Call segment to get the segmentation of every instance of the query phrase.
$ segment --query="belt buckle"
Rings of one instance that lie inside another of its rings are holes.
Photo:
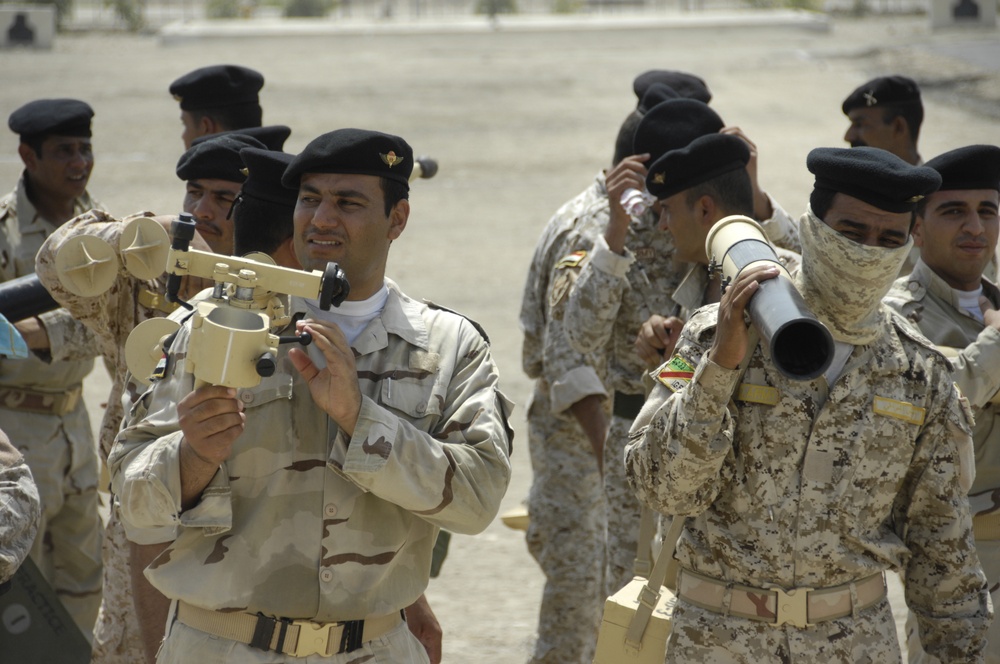
[[[332,655],[330,647],[334,629],[341,626],[337,623],[318,624],[310,621],[295,621],[299,629],[295,650],[289,654],[296,657],[304,657],[315,654],[327,657]]]
[[[776,618],[774,625],[790,624],[801,629],[813,625],[808,620],[808,597],[813,588],[796,588],[787,592],[782,588],[773,588],[776,595]]]

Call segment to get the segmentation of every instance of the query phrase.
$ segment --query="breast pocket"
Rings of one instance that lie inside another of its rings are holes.
[[[293,392],[294,380],[292,374],[279,371],[270,377],[264,378],[257,387],[238,389],[237,399],[242,403],[247,422],[244,431],[234,444],[233,452],[226,464],[232,480],[266,477],[278,470],[296,465],[305,455],[296,432],[306,424],[293,414],[294,405],[291,397]]]
[[[428,418],[438,418],[442,413],[445,395],[439,394],[433,373],[422,377],[415,377],[398,372],[382,380],[379,395],[380,404],[413,423]]]

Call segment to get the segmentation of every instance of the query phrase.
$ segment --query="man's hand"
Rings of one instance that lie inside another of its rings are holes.
[[[672,353],[682,330],[684,322],[675,316],[665,317],[654,314],[642,325],[634,343],[635,352],[650,370],[659,366],[667,355]]]
[[[37,316],[33,316],[16,322],[14,325],[23,338],[28,349],[33,350],[45,351],[49,350],[50,344],[46,329]]]
[[[621,205],[620,199],[627,189],[632,188],[644,191],[647,171],[645,163],[651,156],[647,153],[627,157],[617,164],[606,176],[606,188],[608,192],[611,215],[605,233],[605,238],[611,250],[623,256],[626,235],[631,218]]]
[[[414,603],[404,609],[409,630],[423,645],[432,664],[440,664],[442,656],[442,643],[443,631],[424,594],[422,594]]]
[[[208,484],[221,464],[230,456],[234,442],[244,430],[246,419],[241,402],[235,398],[235,389],[214,385],[204,385],[184,397],[177,405],[180,426],[184,435],[180,448],[182,508],[188,509],[197,503],[202,491]]]
[[[760,282],[777,277],[780,272],[778,268],[773,265],[760,265],[743,271],[733,283],[724,291],[718,310],[718,320],[715,338],[708,355],[709,359],[722,367],[729,369],[736,369],[744,359],[748,344],[748,333],[744,318],[746,307],[752,296],[759,290]]]
[[[722,128],[719,133],[739,137],[750,149],[750,158],[746,169],[751,180],[754,197],[754,218],[761,221],[771,218],[774,214],[770,201],[765,191],[760,187],[758,177],[758,151],[756,146],[737,125]]]
[[[987,297],[981,295],[979,299],[979,305],[984,317],[984,325],[1000,330],[1000,311],[993,308],[992,304]]]
[[[289,357],[295,367],[308,384],[313,400],[333,419],[347,436],[353,435],[361,407],[362,397],[358,383],[354,354],[343,333],[336,324],[307,320],[296,323],[298,332],[307,332],[312,335],[314,344],[326,359],[326,368],[319,369],[302,349],[290,349]]]

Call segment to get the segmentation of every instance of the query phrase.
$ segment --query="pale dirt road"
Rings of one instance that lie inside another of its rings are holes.
[[[761,149],[761,181],[794,213],[802,212],[811,184],[804,157],[813,146],[839,146],[846,124],[839,103],[857,84],[892,67],[941,81],[970,67],[914,47],[996,39],[996,33],[928,35],[922,18],[835,23],[828,34],[790,29],[552,31],[433,35],[388,34],[191,42],[166,48],[151,37],[94,34],[62,37],[52,52],[0,52],[0,117],[35,97],[73,96],[88,100],[96,109],[94,144],[98,161],[89,190],[119,216],[144,208],[165,214],[179,211],[183,189],[172,170],[181,150],[179,112],[165,90],[173,78],[195,67],[227,61],[258,68],[268,79],[262,94],[266,122],[287,124],[294,129],[286,149],[297,152],[313,137],[337,127],[356,126],[398,133],[442,165],[436,179],[413,186],[411,222],[390,256],[389,274],[410,294],[438,301],[481,322],[489,332],[506,391],[518,404],[513,479],[502,509],[515,506],[527,493],[531,480],[524,416],[531,385],[521,372],[517,316],[525,270],[542,224],[562,202],[579,192],[610,159],[617,127],[633,105],[631,78],[648,67],[692,70],[707,80],[715,96],[713,105],[728,123],[740,125]],[[523,663],[531,651],[542,578],[520,535],[497,522],[477,537],[456,536],[442,576],[427,591],[445,629],[445,662]],[[928,94],[921,146],[925,159],[954,147],[977,142],[1000,143],[999,121],[959,107],[958,88],[940,85]],[[0,135],[0,180],[11,187],[19,172],[14,135]],[[96,427],[107,388],[106,376],[97,371],[87,390]]]

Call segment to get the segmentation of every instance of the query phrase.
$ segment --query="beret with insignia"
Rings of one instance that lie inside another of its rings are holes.
[[[291,129],[283,125],[270,125],[259,127],[251,127],[228,131],[197,137],[192,140],[192,146],[216,136],[228,134],[238,134],[251,137],[259,141],[269,150],[278,151],[282,151],[285,142],[291,133]]]
[[[264,79],[260,73],[252,69],[235,65],[215,65],[194,70],[175,80],[169,87],[169,91],[180,104],[181,109],[187,111],[206,110],[234,106],[258,104],[258,92],[263,87]]]
[[[301,153],[295,157],[286,171],[282,180],[285,186],[298,188],[302,175],[308,173],[333,173],[369,175],[388,178],[408,186],[409,177],[413,168],[413,152],[408,143],[400,137],[376,131],[348,128],[333,131],[322,135],[311,141]]]
[[[658,104],[645,114],[636,129],[633,141],[633,154],[649,153],[651,162],[668,152],[685,146],[698,137],[719,132],[725,126],[720,116],[705,103],[691,99],[673,99]]]
[[[941,182],[941,176],[934,170],[925,166],[913,166],[891,153],[877,148],[858,147],[854,148],[817,148],[811,151],[807,158],[807,167],[815,176],[814,190],[825,190],[844,194],[860,200],[881,210],[892,213],[902,213],[914,210],[917,202],[938,189]]]
[[[22,141],[35,137],[50,135],[57,135],[79,137],[91,137],[91,119],[95,113],[86,102],[73,99],[41,99],[27,103],[16,110],[9,116],[8,125],[11,130],[21,136]]]
[[[712,96],[704,80],[697,76],[683,72],[668,70],[649,70],[636,77],[633,82],[633,89],[637,98],[641,100],[650,86],[655,83],[659,83],[669,86],[681,97],[695,99],[707,104],[711,101]]]
[[[281,182],[284,173],[294,156],[287,153],[257,148],[245,147],[239,153],[247,171],[246,178],[241,191],[242,196],[291,209],[295,206],[298,194],[298,190],[285,187]]]
[[[246,166],[246,180],[234,201],[231,213],[234,221],[234,254],[243,255],[251,251],[259,251],[270,254],[287,238],[292,235],[294,210],[297,199],[297,190],[284,187],[281,182],[283,173],[294,156],[286,153],[255,148],[245,148],[239,153]]]
[[[189,148],[179,159],[176,169],[177,177],[184,181],[203,179],[214,179],[241,183],[245,181],[244,164],[240,156],[240,150],[249,147],[264,149],[264,145],[254,138],[235,133],[215,135]]]
[[[845,115],[855,108],[895,105],[914,105],[922,108],[919,86],[912,79],[902,76],[895,75],[873,79],[856,88],[843,102],[842,109]]]
[[[940,173],[942,180],[939,191],[956,190],[1000,190],[1000,147],[989,145],[972,145],[949,151],[930,160],[924,165]]]
[[[672,99],[677,99],[682,97],[672,88],[662,83],[653,83],[646,91],[639,102],[636,110],[641,114],[645,114],[654,107],[662,102]]]
[[[726,134],[712,133],[695,139],[685,146],[668,152],[657,159],[649,168],[646,183],[648,191],[658,199],[664,199],[713,179],[725,173],[744,168],[750,159],[750,150],[746,143],[738,137]]]

